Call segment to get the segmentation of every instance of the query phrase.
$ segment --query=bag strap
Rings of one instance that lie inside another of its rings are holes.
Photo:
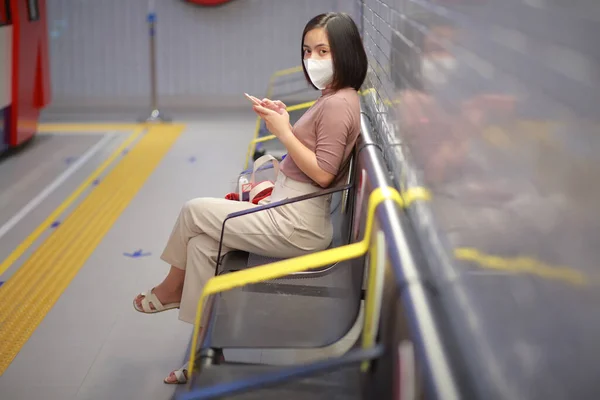
[[[272,162],[275,172],[275,176],[277,176],[279,172],[280,166],[279,167],[279,162],[276,158],[271,155],[267,154],[265,154],[257,159],[254,163],[253,168],[253,170],[251,178],[251,183],[255,183],[255,173],[263,166],[269,162]]]

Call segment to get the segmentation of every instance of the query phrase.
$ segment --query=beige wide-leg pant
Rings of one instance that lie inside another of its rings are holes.
[[[273,257],[293,257],[325,249],[331,244],[333,230],[330,217],[331,196],[323,196],[318,198],[292,204],[231,219],[226,222],[222,255],[235,249]],[[213,198],[198,198],[189,201],[183,206],[161,258],[172,266],[185,270],[185,278],[179,316],[182,321],[193,323],[195,318],[197,305],[203,288],[209,278],[214,277],[223,220],[231,213],[256,207],[252,203]],[[311,184],[294,181],[280,172],[271,197],[262,203],[271,202],[315,192],[321,190]]]

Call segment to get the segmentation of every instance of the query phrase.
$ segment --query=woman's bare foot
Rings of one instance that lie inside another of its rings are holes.
[[[165,288],[162,283],[151,290],[163,305],[174,303],[178,303],[181,301],[182,293],[182,289],[176,290],[170,290],[169,288]],[[140,309],[142,309],[141,303],[144,298],[143,294],[139,294],[135,299],[136,306]],[[156,309],[152,303],[150,303],[150,307],[153,311]]]
[[[180,303],[182,296],[183,286],[185,275],[185,271],[176,267],[172,266],[168,274],[163,281],[152,290],[152,292],[163,305],[174,303]],[[142,310],[142,301],[144,297],[141,293],[134,300],[137,308]],[[153,310],[157,310],[151,302],[150,307]]]
[[[170,373],[169,376],[164,379],[164,383],[171,384],[182,384],[187,382],[188,374],[188,373],[187,369],[178,369],[180,370],[175,370]]]

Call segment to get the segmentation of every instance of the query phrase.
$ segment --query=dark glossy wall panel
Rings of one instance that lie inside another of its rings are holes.
[[[470,373],[482,398],[562,399],[587,398],[598,390],[596,360],[600,359],[600,291],[598,287],[600,250],[600,73],[600,2],[595,0],[359,0],[362,11],[361,26],[370,64],[364,100],[376,128],[376,140],[382,145],[385,160],[398,188],[421,184],[430,188],[434,197],[427,207],[415,206],[409,211],[428,261],[426,267],[440,293]]]

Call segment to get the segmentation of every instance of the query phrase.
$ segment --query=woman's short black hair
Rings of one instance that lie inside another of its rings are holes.
[[[304,29],[302,37],[302,47],[304,44],[304,39],[307,33],[312,30],[318,28],[323,28],[327,35],[331,51],[334,68],[334,74],[331,88],[337,90],[348,87],[351,87],[358,91],[363,83],[366,77],[368,66],[368,61],[358,28],[352,18],[348,15],[344,13],[334,13],[332,12],[316,16],[308,22]],[[317,89],[312,83],[309,77],[303,62],[302,65],[306,79],[311,85]],[[303,47],[301,48],[302,60],[304,57],[304,52]]]

